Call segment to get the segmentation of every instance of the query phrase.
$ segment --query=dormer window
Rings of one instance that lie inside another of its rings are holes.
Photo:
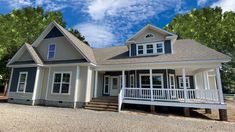
[[[144,45],[139,45],[137,46],[138,50],[138,54],[140,55],[144,54]]]
[[[137,44],[137,55],[154,55],[163,54],[164,52],[164,42],[155,42],[155,43],[139,44]]]
[[[50,44],[48,47],[48,59],[54,59],[55,58],[56,46],[55,44]]]
[[[155,35],[151,33],[149,33],[145,35],[146,40],[147,39],[156,37],[155,36]]]

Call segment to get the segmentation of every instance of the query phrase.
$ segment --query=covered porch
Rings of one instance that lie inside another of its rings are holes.
[[[115,67],[104,69],[96,69],[95,74],[95,78],[94,97],[105,96],[118,96],[119,112],[121,109],[122,103],[135,104],[139,104],[161,106],[168,106],[193,108],[226,109],[226,105],[224,103],[220,76],[219,65],[211,64],[198,64],[200,65],[194,63],[189,65],[174,65],[162,67],[161,65],[155,66],[149,65],[144,68],[140,66],[138,67],[132,68],[133,66],[126,67],[121,70],[119,70]]]

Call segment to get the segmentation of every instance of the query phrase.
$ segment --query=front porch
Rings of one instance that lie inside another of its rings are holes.
[[[224,104],[221,82],[220,77],[220,73],[218,65],[216,66],[207,66],[194,64],[190,65],[180,66],[175,66],[164,68],[160,67],[140,68],[136,68],[135,70],[130,67],[122,68],[126,70],[122,70],[112,69],[106,70],[95,70],[95,82],[94,97],[103,96],[118,96],[118,110],[120,111],[123,103],[130,104],[138,104],[158,106],[167,106],[178,107],[193,108],[216,109],[226,109],[226,104]],[[116,92],[113,92],[113,88]]]

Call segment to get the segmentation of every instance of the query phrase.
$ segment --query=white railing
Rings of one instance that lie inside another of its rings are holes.
[[[212,89],[208,90],[202,89],[187,89],[186,92],[186,97],[184,94],[184,89],[158,89],[154,88],[153,91],[153,101],[159,100],[166,101],[171,101],[190,102],[211,103],[217,103],[219,102],[218,91],[217,89]],[[149,88],[124,88],[122,92],[123,92],[124,96],[123,99],[127,99],[144,100],[150,100],[151,102],[151,89]]]
[[[118,96],[118,110],[120,113],[121,109],[121,108],[123,100],[123,89],[121,89]]]

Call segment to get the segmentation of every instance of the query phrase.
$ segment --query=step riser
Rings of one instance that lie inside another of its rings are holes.
[[[97,98],[93,98],[85,107],[85,109],[100,111],[113,111],[117,112],[118,110],[118,101],[116,97],[101,97]]]

